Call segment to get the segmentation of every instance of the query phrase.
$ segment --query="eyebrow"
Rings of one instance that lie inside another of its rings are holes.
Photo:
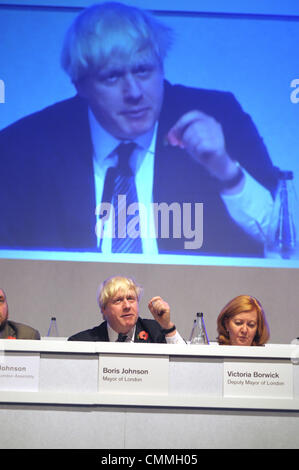
[[[128,293],[126,294],[121,294],[115,297],[116,298],[122,298],[131,297],[135,297],[137,296],[133,293]]]
[[[140,67],[153,68],[155,65],[154,61],[152,61],[149,59],[145,59],[141,60],[138,60],[135,62],[130,63],[132,64],[125,64],[127,63],[116,65],[109,65],[109,64],[105,67],[104,67],[98,72],[99,76],[109,74],[120,74],[125,73],[128,71],[133,71],[140,68]]]
[[[101,70],[98,75],[101,77],[102,76],[106,77],[107,76],[115,74],[120,74],[125,73],[125,67],[117,66],[113,67],[108,67]]]
[[[244,322],[251,323],[257,323],[257,320],[253,319],[248,320],[237,318],[235,318],[234,321]]]
[[[119,294],[115,296],[111,299],[113,301],[114,300],[126,298],[132,297],[137,298],[137,295],[134,293],[133,292],[131,293],[127,292],[129,293]]]

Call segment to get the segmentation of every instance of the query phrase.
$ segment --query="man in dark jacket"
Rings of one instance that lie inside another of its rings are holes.
[[[75,341],[108,341],[154,343],[170,343],[174,344],[181,343],[185,343],[177,331],[175,326],[170,317],[170,306],[160,297],[154,297],[149,302],[148,307],[155,320],[139,318],[139,301],[141,293],[141,288],[132,280],[128,278],[119,276],[115,276],[104,281],[99,289],[98,296],[99,305],[105,321],[98,326],[78,333],[71,336],[68,340]]]
[[[30,327],[24,324],[8,320],[9,313],[7,300],[6,295],[3,289],[0,289],[0,339],[21,339],[40,340],[40,334],[37,330]]]
[[[134,219],[135,237],[141,239],[143,253],[263,256],[263,240],[272,207],[272,197],[277,181],[277,174],[261,138],[252,121],[230,93],[169,85],[164,78],[163,62],[170,42],[168,28],[143,11],[123,4],[105,3],[85,9],[77,18],[67,34],[63,50],[63,66],[77,89],[78,96],[54,105],[19,121],[0,132],[1,174],[2,222],[0,226],[0,246],[4,248],[79,250],[114,252],[112,238],[122,238],[115,231],[114,202],[121,193],[116,193],[120,157],[117,150],[120,143],[134,142],[135,146],[128,163],[129,180],[136,185],[139,207],[146,208],[146,216],[142,219],[140,214]],[[110,168],[116,171],[109,192],[105,191]],[[111,204],[107,216],[102,203]]]

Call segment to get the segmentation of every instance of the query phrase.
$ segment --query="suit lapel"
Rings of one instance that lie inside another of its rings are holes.
[[[61,199],[60,204],[65,215],[62,223],[65,229],[62,234],[66,239],[66,244],[69,240],[70,232],[71,234],[71,246],[75,248],[87,248],[91,249],[96,247],[95,225],[95,207],[96,209],[93,164],[93,149],[90,134],[87,104],[82,100],[76,97],[72,104],[71,121],[68,128],[73,129],[72,135],[68,137],[67,141],[72,145],[67,149],[61,148],[60,169],[58,177],[58,188]]]
[[[105,321],[99,325],[97,329],[97,340],[100,341],[106,341],[108,342],[109,340],[107,326],[107,322]]]
[[[136,324],[134,342],[147,343],[151,342],[149,332],[145,329],[141,319],[139,317]]]
[[[13,325],[10,321],[7,321],[3,329],[0,333],[0,338],[9,338],[9,337],[13,338],[17,338],[17,332]]]

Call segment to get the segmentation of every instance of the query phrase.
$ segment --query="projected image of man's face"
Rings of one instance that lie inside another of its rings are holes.
[[[158,119],[161,108],[163,96],[163,71],[156,58],[143,53],[136,53],[129,63],[122,57],[112,57],[108,64],[93,75],[85,78],[78,84],[79,94],[86,98],[96,118],[103,127],[117,139],[133,139],[151,130]]]

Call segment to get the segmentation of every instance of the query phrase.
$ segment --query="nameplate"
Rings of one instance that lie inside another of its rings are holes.
[[[169,360],[168,356],[118,355],[112,355],[100,354],[99,359],[99,392],[106,393],[149,394],[168,394],[168,376]]]
[[[262,362],[241,362],[236,361],[232,362],[224,362],[224,374],[223,395],[226,397],[246,397],[281,398],[293,399],[293,369],[291,363],[281,363],[272,361]]]
[[[30,353],[22,354],[0,351],[0,391],[38,391],[39,387],[39,373],[40,353]]]

